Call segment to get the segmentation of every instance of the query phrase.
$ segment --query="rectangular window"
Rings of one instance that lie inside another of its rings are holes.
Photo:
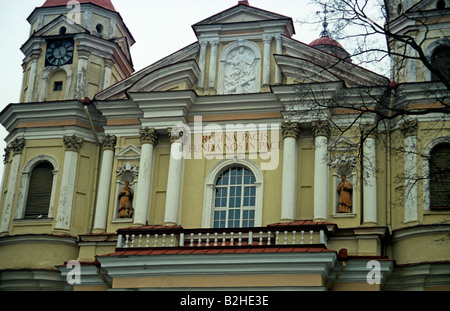
[[[62,91],[63,87],[63,82],[61,81],[56,81],[55,83],[54,81],[54,86],[53,91]]]

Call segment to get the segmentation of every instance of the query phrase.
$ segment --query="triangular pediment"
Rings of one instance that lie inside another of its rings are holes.
[[[139,148],[133,145],[128,145],[128,146],[124,148],[119,152],[116,154],[116,158],[119,160],[132,160],[139,159],[140,157],[141,152]]]
[[[77,24],[72,22],[64,15],[61,15],[37,31],[32,35],[35,37],[46,37],[62,35],[60,31],[63,26],[65,28],[64,35],[67,35],[83,33],[90,33],[87,29]]]
[[[291,18],[253,7],[245,5],[238,5],[212,16],[194,25],[194,26],[207,25],[220,24],[258,21],[277,20],[283,19],[290,20]]]

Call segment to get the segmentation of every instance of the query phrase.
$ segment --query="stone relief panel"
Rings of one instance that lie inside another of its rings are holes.
[[[261,83],[261,53],[258,47],[253,42],[242,40],[229,44],[223,51],[220,58],[218,94],[239,94],[256,93],[260,91]]]

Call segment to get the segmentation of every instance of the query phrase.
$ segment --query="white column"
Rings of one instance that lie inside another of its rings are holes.
[[[279,34],[275,36],[276,44],[276,54],[281,55],[282,55],[282,38],[281,34]],[[275,73],[275,84],[281,84],[282,82],[282,75],[280,67],[277,65],[276,64]]]
[[[263,85],[269,85],[270,83],[270,65],[271,49],[272,35],[270,35],[264,34],[262,39],[264,44],[264,50],[263,71]]]
[[[9,227],[11,219],[12,212],[16,189],[17,179],[19,175],[19,168],[21,159],[21,155],[25,145],[25,139],[17,139],[10,144],[9,150],[13,152],[13,157],[12,162],[10,168],[8,180],[7,191],[1,215],[0,233],[4,233],[9,232]],[[3,191],[3,189],[0,190]]]
[[[330,131],[329,126],[325,121],[320,123],[314,123],[313,128],[315,139],[315,157],[314,180],[314,220],[326,220],[328,217],[329,180],[328,157],[328,140]]]
[[[296,203],[297,167],[297,140],[299,136],[299,127],[297,123],[286,123],[282,125],[283,143],[284,141],[283,154],[282,188],[281,220],[281,222],[291,222],[295,220]]]
[[[32,57],[30,69],[28,76],[27,94],[26,97],[25,101],[28,102],[32,102],[33,100],[33,96],[35,93],[35,84],[37,72],[38,57],[39,57],[40,52],[36,55],[32,55]]]
[[[377,224],[377,182],[376,175],[377,171],[376,158],[376,153],[375,130],[373,125],[363,126],[364,143],[363,141],[363,177],[363,222],[366,223]]]
[[[214,40],[210,42],[211,48],[210,62],[209,73],[209,88],[215,88],[216,82],[217,61],[218,57],[218,50],[219,40]]]
[[[203,89],[204,88],[205,80],[206,60],[206,53],[208,42],[206,41],[202,41],[198,43],[200,44],[199,66],[200,70],[200,75],[198,81],[198,87]]]
[[[169,128],[169,138],[171,142],[171,147],[169,167],[167,187],[166,194],[165,217],[164,222],[167,226],[173,225],[177,225],[179,221],[179,211],[181,199],[181,191],[183,172],[183,144],[180,139],[184,133],[176,134],[172,134]]]
[[[148,128],[140,129],[141,153],[139,174],[134,207],[134,225],[137,226],[144,225],[148,222],[149,207],[151,188],[151,181],[153,160],[154,148],[157,142],[158,137],[155,129]]]
[[[84,141],[84,139],[74,136],[70,136],[64,137],[64,143],[66,151],[65,150],[64,164],[60,189],[60,193],[57,210],[55,229],[68,230],[70,229],[71,216],[73,205],[73,200],[75,192],[75,183],[77,172],[77,168],[79,152]]]
[[[96,207],[94,223],[94,227],[93,229],[94,233],[105,232],[107,224],[107,218],[110,194],[112,176],[113,170],[114,154],[114,150],[116,142],[116,137],[114,136],[107,135],[103,140],[102,144],[103,150],[102,162],[100,174],[99,184]]]
[[[79,55],[78,60],[78,65],[76,77],[76,82],[74,95],[75,99],[81,100],[85,98],[86,96],[87,71],[88,61],[88,57],[89,57],[88,53],[87,53],[83,51],[78,51]]]
[[[406,122],[400,127],[404,136],[404,179],[405,177],[404,186],[404,223],[418,221],[418,212],[417,173],[417,120]]]

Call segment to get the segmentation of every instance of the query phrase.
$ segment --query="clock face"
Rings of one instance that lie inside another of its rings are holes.
[[[49,64],[55,66],[60,66],[64,65],[68,63],[72,60],[74,52],[74,48],[73,43],[69,40],[58,40],[52,42],[48,44],[46,59]]]

